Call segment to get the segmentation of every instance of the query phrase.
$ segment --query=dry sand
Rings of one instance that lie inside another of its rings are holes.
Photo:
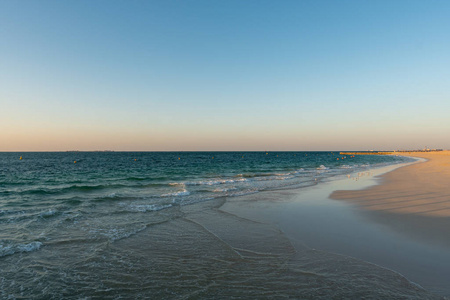
[[[405,155],[426,158],[428,161],[407,166],[386,174],[382,176],[382,184],[374,186],[364,190],[354,191],[335,191],[330,198],[346,200],[366,209],[401,214],[411,214],[438,217],[450,217],[450,151],[425,153],[419,152],[412,152]]]
[[[450,246],[450,151],[440,152],[418,152],[402,153],[401,155],[424,158],[428,160],[400,168],[381,176],[381,184],[361,190],[353,190],[349,191],[339,190],[332,193],[330,198],[349,202],[366,211],[377,221],[402,232]]]

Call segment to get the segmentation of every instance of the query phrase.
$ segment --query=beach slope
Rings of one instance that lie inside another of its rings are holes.
[[[349,202],[368,212],[371,217],[380,222],[404,233],[441,244],[450,247],[450,155],[450,151],[440,151],[438,152],[418,152],[402,153],[402,155],[424,158],[424,161],[400,168],[381,176],[381,184],[372,186],[362,190],[338,190],[331,193],[330,198]]]

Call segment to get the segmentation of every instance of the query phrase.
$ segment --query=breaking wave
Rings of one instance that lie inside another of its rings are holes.
[[[0,257],[5,257],[3,256],[11,255],[15,253],[19,253],[35,251],[39,249],[42,245],[42,243],[40,242],[35,241],[27,244],[19,244],[15,245],[13,244],[1,245],[0,243]]]

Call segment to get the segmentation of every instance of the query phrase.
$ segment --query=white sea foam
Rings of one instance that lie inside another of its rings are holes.
[[[299,169],[292,172],[291,173],[292,175],[296,175],[300,173],[303,173],[304,171],[304,169],[302,168]]]
[[[5,245],[5,246],[0,244],[0,257],[11,255],[15,253],[29,252],[37,250],[42,246],[42,242],[32,242],[27,244],[9,245]]]
[[[171,193],[162,194],[161,197],[171,197],[186,196],[190,195],[190,192],[185,189],[183,189],[183,190]]]
[[[241,178],[237,179],[215,179],[209,180],[195,181],[179,183],[169,183],[169,185],[186,186],[186,185],[191,186],[206,185],[210,186],[215,185],[226,184],[250,181],[246,178]]]
[[[231,188],[217,188],[212,191],[216,193],[221,192],[229,192],[227,191],[237,190],[237,188],[233,187]]]
[[[321,166],[316,169],[318,170],[329,170],[329,168],[323,165],[319,165]]]
[[[238,179],[222,179],[210,180],[200,181],[197,183],[195,184],[202,185],[212,185],[227,184],[239,182],[244,182],[249,180],[245,178],[240,178]]]
[[[17,247],[17,249],[21,252],[30,252],[36,250],[38,250],[42,245],[42,243],[40,242],[31,242],[33,243],[25,244],[19,244]]]
[[[339,168],[344,169],[351,169],[352,167],[348,165],[343,165]]]
[[[268,176],[264,177],[260,177],[254,178],[254,181],[264,182],[267,181],[282,180],[290,179],[294,178],[294,176],[290,176],[285,174],[281,175],[280,173],[280,175]]]
[[[132,204],[127,206],[127,207],[130,211],[137,212],[157,211],[171,207],[172,207],[172,204],[161,205],[155,204]]]
[[[290,173],[276,173],[273,175],[278,176],[286,176],[292,174]]]
[[[273,179],[278,180],[282,180],[291,179],[294,177],[292,176],[288,176],[284,175],[280,176],[282,175],[276,177]]]

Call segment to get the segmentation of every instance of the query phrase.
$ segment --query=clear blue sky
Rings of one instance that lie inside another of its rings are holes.
[[[292,150],[397,149],[430,147],[450,148],[450,1],[117,1],[0,1],[0,151],[53,150]]]

